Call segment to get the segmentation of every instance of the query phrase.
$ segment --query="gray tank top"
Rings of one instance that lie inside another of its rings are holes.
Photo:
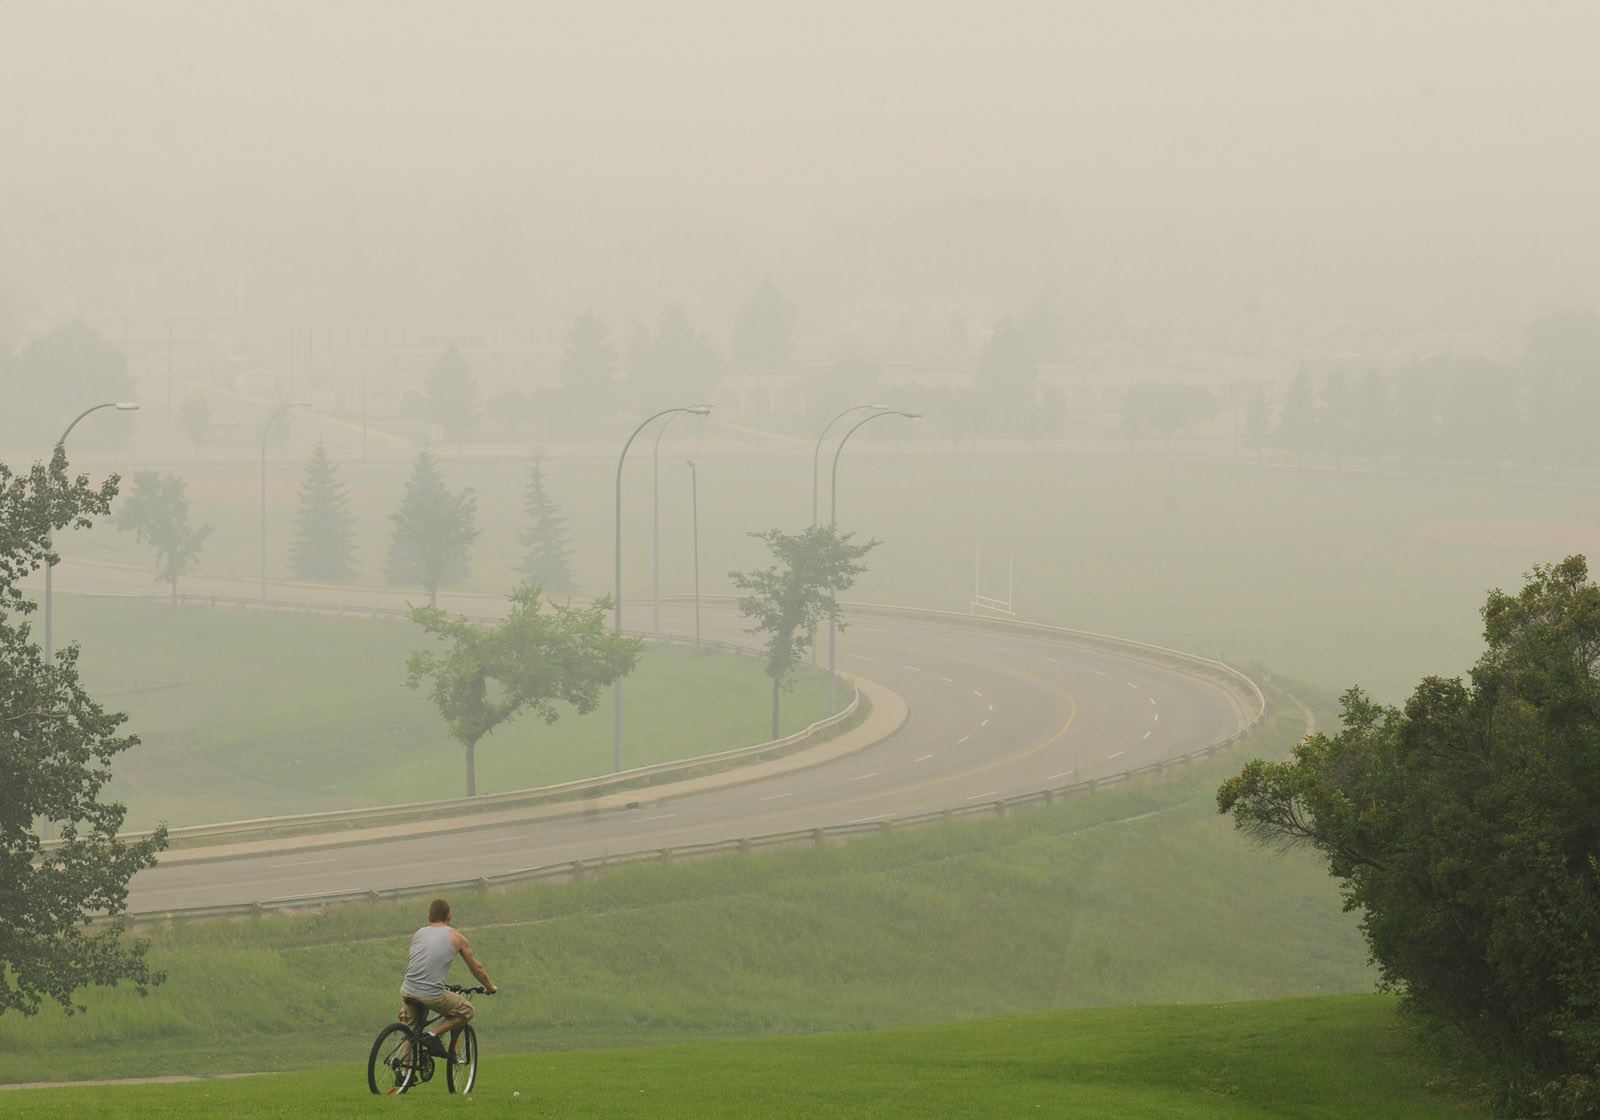
[[[451,941],[452,927],[428,925],[418,929],[412,940],[407,967],[401,990],[402,994],[422,999],[433,999],[443,994],[446,976],[455,953]]]

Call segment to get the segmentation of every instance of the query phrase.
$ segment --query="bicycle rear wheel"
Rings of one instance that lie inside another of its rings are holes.
[[[417,1061],[418,1051],[414,1046],[411,1029],[404,1024],[396,1022],[385,1028],[377,1037],[370,1052],[368,1066],[368,1081],[371,1092],[379,1095],[404,1093],[416,1084],[418,1079]]]
[[[475,1032],[470,1025],[465,1025],[458,1033],[452,1045],[447,1067],[447,1084],[452,1093],[465,1094],[470,1093],[475,1083],[478,1059],[478,1050]]]

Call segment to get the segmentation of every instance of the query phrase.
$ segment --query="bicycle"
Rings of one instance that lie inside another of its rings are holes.
[[[395,1021],[380,1031],[371,1049],[368,1065],[368,1081],[371,1092],[376,1095],[405,1093],[417,1085],[430,1081],[435,1073],[435,1061],[444,1063],[448,1092],[469,1094],[475,1082],[478,1060],[476,1034],[470,1023],[451,1030],[445,1056],[441,1059],[428,1051],[423,1038],[426,1028],[445,1016],[430,1013],[416,1000],[405,998],[412,1011],[414,1027]],[[445,990],[464,995],[489,994],[484,986],[466,988],[447,984]]]

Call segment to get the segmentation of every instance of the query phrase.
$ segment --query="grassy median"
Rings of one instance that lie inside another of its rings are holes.
[[[80,641],[84,681],[92,694],[113,710],[127,711],[142,745],[118,757],[112,794],[130,806],[129,827],[146,827],[161,819],[180,825],[465,795],[464,761],[425,692],[404,687],[404,658],[423,643],[418,629],[407,621],[201,607],[170,608],[160,602],[61,596],[56,601],[58,640]],[[649,648],[627,684],[630,709],[638,714],[626,739],[625,764],[645,765],[749,745],[769,738],[770,690],[759,661],[738,655],[661,646]],[[553,726],[525,717],[491,734],[478,749],[478,790],[490,793],[594,776],[612,770],[612,732],[608,705],[584,717],[570,710]],[[827,714],[826,680],[802,672],[784,704],[784,731],[797,730]]]

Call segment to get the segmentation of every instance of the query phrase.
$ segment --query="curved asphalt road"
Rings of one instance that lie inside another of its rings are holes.
[[[839,667],[879,682],[906,697],[911,713],[900,733],[860,752],[787,774],[658,801],[641,789],[640,808],[499,825],[437,837],[383,840],[341,847],[161,866],[140,873],[131,884],[129,909],[140,912],[466,879],[539,865],[834,824],[869,821],[987,801],[1119,772],[1194,749],[1232,734],[1242,722],[1237,701],[1220,685],[1175,670],[1072,643],[927,622],[863,616],[838,636]],[[93,565],[61,566],[55,580],[63,590],[149,594],[146,573]],[[392,605],[404,599],[392,593],[279,585],[269,589],[272,599]],[[707,639],[750,642],[735,612],[720,604],[702,611],[702,628]],[[192,580],[191,593],[245,596],[250,585],[230,581]],[[680,636],[693,629],[687,607],[663,605],[663,630]],[[456,595],[440,605],[472,614],[494,610],[495,599]],[[627,712],[627,738],[649,735],[649,713],[636,709]],[[627,607],[625,622],[631,629],[650,620],[647,604]]]

